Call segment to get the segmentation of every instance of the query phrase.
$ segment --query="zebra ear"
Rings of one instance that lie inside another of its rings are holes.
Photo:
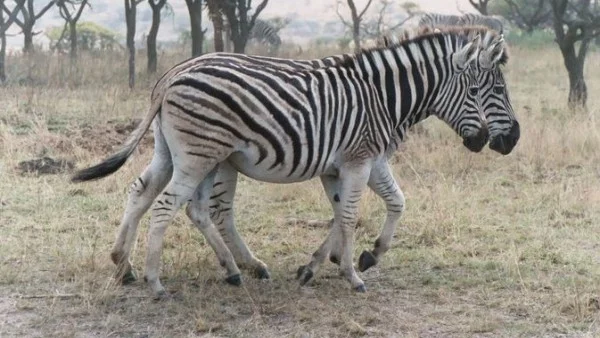
[[[502,57],[504,53],[505,46],[504,39],[502,37],[488,47],[484,49],[480,54],[479,61],[480,67],[483,69],[491,69],[499,62]]]
[[[452,59],[454,67],[457,72],[461,72],[465,70],[472,61],[477,58],[480,47],[481,36],[478,33],[471,41],[464,46],[458,51],[453,54]]]

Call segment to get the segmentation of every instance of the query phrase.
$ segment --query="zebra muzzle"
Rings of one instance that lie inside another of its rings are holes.
[[[520,137],[520,127],[518,121],[513,121],[512,127],[507,135],[497,135],[494,139],[490,141],[490,149],[491,149],[505,155],[509,154],[516,145]]]
[[[480,152],[488,141],[489,133],[487,128],[481,128],[477,134],[463,138],[463,145],[473,152]]]

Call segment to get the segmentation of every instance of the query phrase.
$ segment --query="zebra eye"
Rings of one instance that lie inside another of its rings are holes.
[[[493,88],[493,92],[496,94],[500,95],[504,93],[504,86],[502,85],[495,85]]]
[[[469,90],[469,95],[472,96],[476,96],[478,94],[479,90],[479,88],[477,87],[470,87]]]

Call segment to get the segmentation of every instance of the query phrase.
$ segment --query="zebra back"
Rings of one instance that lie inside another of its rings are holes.
[[[435,13],[427,13],[420,18],[419,26],[441,27],[444,26],[484,26],[497,32],[500,34],[504,34],[505,28],[503,22],[499,19],[493,16],[487,16],[470,13],[465,14],[461,16],[455,15],[450,15]]]

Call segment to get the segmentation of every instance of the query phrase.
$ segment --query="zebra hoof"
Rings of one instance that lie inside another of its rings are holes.
[[[270,274],[266,267],[259,267],[254,270],[254,275],[259,279],[270,279]]]
[[[364,250],[366,251],[363,251],[359,258],[359,262],[358,267],[360,272],[364,272],[365,271],[371,267],[377,264],[377,259],[371,252]]]
[[[307,266],[303,265],[298,268],[297,273],[297,277],[300,281],[300,285],[302,286],[312,279],[313,275],[314,275],[312,270]]]
[[[353,289],[357,292],[360,293],[365,293],[367,290],[364,284],[361,284],[357,286]]]
[[[227,283],[234,286],[240,286],[242,283],[241,275],[240,274],[236,274],[230,276],[225,279],[226,283]]]
[[[334,255],[330,255],[329,260],[333,263],[337,265],[340,265],[340,260],[338,256]]]
[[[137,279],[136,273],[132,271],[134,270],[130,270],[126,272],[119,278],[122,285],[127,285],[132,283],[136,281]]]
[[[162,290],[155,292],[153,298],[154,301],[159,301],[166,300],[169,298],[169,294],[165,291],[167,290]]]

